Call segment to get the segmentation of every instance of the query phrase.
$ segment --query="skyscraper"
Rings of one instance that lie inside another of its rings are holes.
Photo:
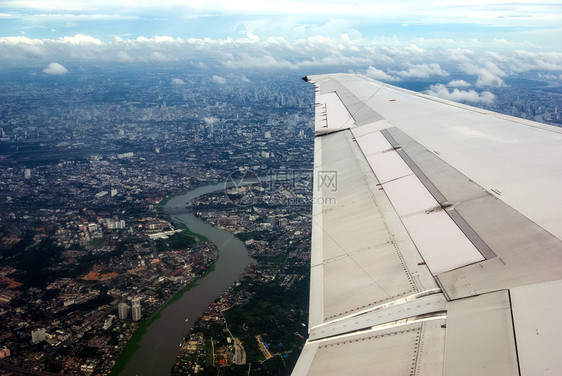
[[[118,304],[118,317],[123,320],[127,318],[128,314],[129,305],[126,303],[123,302]]]
[[[37,329],[32,331],[31,333],[32,339],[32,343],[35,344],[36,344],[45,340],[46,338],[46,333],[44,328],[40,328],[42,329]]]
[[[142,317],[141,308],[140,304],[134,304],[132,307],[132,317],[133,321],[137,321],[141,320]]]

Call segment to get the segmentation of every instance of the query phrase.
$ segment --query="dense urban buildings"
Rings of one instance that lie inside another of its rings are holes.
[[[89,67],[69,80],[65,77],[22,77],[16,69],[0,84],[4,89],[1,122],[4,139],[0,144],[0,203],[0,238],[3,244],[0,259],[0,345],[11,351],[4,364],[31,369],[54,371],[107,373],[139,323],[174,294],[204,273],[217,257],[215,246],[203,240],[197,240],[159,212],[159,205],[167,196],[205,184],[225,181],[233,171],[248,170],[263,177],[272,171],[312,170],[312,134],[313,88],[301,82],[299,76],[282,74],[247,77],[243,74],[225,75],[225,83],[216,83],[206,71],[189,71],[149,66],[135,68]],[[245,222],[245,232],[261,231],[273,220],[257,213]],[[299,248],[303,264],[307,260],[309,248],[306,243]],[[297,225],[307,234],[308,223],[302,218],[286,229]],[[245,215],[246,208],[233,207],[232,218],[240,208]],[[295,231],[285,232],[283,237],[293,237]],[[309,205],[301,209],[309,216]]]

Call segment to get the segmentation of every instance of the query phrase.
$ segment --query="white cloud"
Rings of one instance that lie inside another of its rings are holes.
[[[436,84],[430,86],[428,90],[426,90],[426,94],[449,100],[456,101],[461,101],[477,103],[479,102],[484,103],[492,103],[496,98],[494,94],[488,91],[486,91],[479,93],[474,90],[459,90],[458,88],[454,88],[451,92],[444,84]]]
[[[220,120],[214,117],[204,117],[203,119],[207,126],[212,125],[213,125],[219,121]]]
[[[9,37],[4,37],[0,38],[0,43],[3,43],[11,45],[18,45],[27,44],[42,45],[44,44],[43,40],[37,39],[33,39],[23,36],[13,36]]]
[[[333,41],[332,38],[328,37],[320,36],[322,35],[316,35],[318,36],[309,37],[308,40],[309,42],[316,43],[329,43]]]
[[[212,81],[219,84],[226,84],[226,79],[223,77],[217,75],[213,75],[212,77]]]
[[[450,81],[447,85],[448,87],[452,87],[463,88],[469,87],[472,85],[464,80],[455,79],[457,80],[455,80]]]
[[[562,79],[562,74],[558,75],[553,74],[549,73],[544,74],[539,72],[537,76],[541,79],[550,80],[557,80]]]
[[[511,67],[514,71],[523,72],[533,70],[562,71],[562,52],[557,52],[553,51],[549,52],[533,52],[521,50],[516,50],[510,60]]]
[[[178,59],[172,55],[171,53],[166,54],[158,51],[154,51],[150,56],[151,60],[153,60],[159,62],[171,61],[175,61]],[[160,42],[155,42],[158,43]]]
[[[471,62],[474,57],[474,51],[467,48],[453,48],[451,49],[447,49],[444,51],[446,55],[447,60],[455,62],[459,64]]]
[[[476,86],[481,87],[485,86],[496,87],[501,87],[506,86],[505,82],[499,77],[490,72],[486,71],[483,71],[478,74],[478,78],[476,84]]]
[[[377,80],[390,81],[395,81],[400,79],[395,77],[394,77],[381,70],[378,69],[371,66],[370,65],[365,73],[365,75],[369,77]]]
[[[68,71],[63,65],[55,62],[52,62],[44,69],[43,70],[44,73],[51,75],[63,75],[69,72]]]
[[[260,56],[252,56],[245,52],[243,52],[236,56],[232,55],[234,59],[222,61],[222,63],[225,67],[237,69],[242,68],[247,68],[290,69],[294,69],[299,67],[285,59],[277,59],[270,55]]]
[[[185,85],[185,83],[182,79],[178,78],[173,78],[171,81],[172,84],[175,85],[182,86],[180,85]]]
[[[449,73],[441,68],[439,64],[432,63],[430,64],[417,64],[415,65],[409,64],[409,68],[407,70],[403,70],[397,73],[399,75],[403,78],[428,78],[433,75],[444,76],[449,76]]]
[[[408,64],[408,70],[394,71],[389,68],[386,72],[382,70],[370,66],[365,73],[368,76],[372,78],[388,81],[399,81],[405,78],[428,78],[433,75],[444,76],[448,76],[450,75],[446,70],[442,69],[440,65],[435,63],[429,64]],[[392,62],[391,67],[397,64],[393,62],[399,59],[391,59]]]
[[[76,45],[87,44],[91,44],[100,45],[104,43],[100,40],[96,38],[86,35],[81,34],[77,34],[74,36],[67,36],[62,38],[62,42]]]
[[[460,68],[466,73],[476,75],[477,79],[476,86],[481,87],[485,86],[496,87],[502,87],[506,85],[502,78],[508,75],[494,63],[490,61],[486,61],[482,66],[478,66],[470,62],[462,64]]]
[[[562,15],[560,2],[555,0],[533,1],[518,0],[460,1],[429,0],[425,1],[357,0],[352,2],[341,0],[262,0],[257,2],[250,0],[159,0],[122,0],[2,0],[4,10],[0,16],[13,19],[23,25],[16,32],[25,28],[36,26],[35,35],[40,32],[39,28],[61,30],[70,23],[76,25],[82,34],[86,30],[95,30],[95,22],[99,21],[96,37],[103,38],[118,34],[127,29],[136,36],[141,34],[156,35],[166,30],[172,30],[176,33],[185,33],[185,38],[196,35],[224,38],[242,35],[249,41],[268,41],[273,44],[277,37],[293,42],[300,39],[325,43],[337,39],[345,45],[356,46],[357,41],[363,39],[362,35],[378,36],[383,35],[390,39],[393,35],[404,36],[424,48],[435,41],[426,37],[437,33],[433,28],[446,29],[441,32],[443,43],[431,47],[452,47],[459,44],[452,36],[457,35],[467,43],[467,35],[459,30],[470,30],[473,41],[469,44],[499,48],[527,47],[530,42],[538,42],[558,48],[556,38],[561,33]],[[427,30],[424,36],[419,37],[418,29]]]
[[[373,63],[373,59],[360,56],[347,56],[339,52],[328,51],[329,55],[319,58],[315,57],[310,60],[302,60],[295,63],[290,63],[285,60],[283,63],[289,68],[298,68],[326,66],[363,66]],[[313,54],[318,55],[326,52],[320,52],[322,49],[313,49]]]
[[[266,42],[272,44],[288,44],[288,42],[284,37],[278,36],[272,36],[267,39]]]
[[[123,62],[132,62],[133,60],[130,56],[129,54],[124,51],[118,51],[116,54],[115,59],[116,57],[116,61]]]
[[[247,36],[250,41],[254,41],[255,42],[259,41],[260,38],[254,34],[250,31],[248,31],[247,34]]]
[[[554,51],[546,52],[518,51],[481,51],[463,46],[452,49],[419,48],[416,44],[397,38],[384,38],[370,39],[355,35],[339,37],[303,39],[291,43],[283,38],[263,38],[251,40],[245,33],[239,38],[214,39],[210,38],[197,38],[181,39],[163,35],[152,37],[115,37],[110,41],[104,41],[85,34],[79,34],[53,39],[35,39],[23,36],[9,37],[0,37],[0,61],[31,62],[41,61],[46,64],[52,61],[61,61],[155,62],[164,65],[174,60],[196,67],[214,69],[303,69],[307,75],[321,68],[325,71],[355,71],[362,72],[372,78],[389,82],[395,82],[407,79],[430,79],[435,76],[444,77],[452,76],[451,72],[461,72],[475,77],[465,81],[452,77],[447,87],[461,89],[469,87],[471,82],[477,87],[503,87],[508,77],[517,77],[528,71],[536,71],[535,77],[543,73],[542,79],[553,79],[562,73],[562,53]],[[240,80],[240,78],[216,72],[227,79]],[[401,68],[402,62],[414,60]]]
[[[155,36],[151,39],[149,39],[158,43],[171,43],[180,42],[183,40],[180,38],[175,39],[170,36]]]

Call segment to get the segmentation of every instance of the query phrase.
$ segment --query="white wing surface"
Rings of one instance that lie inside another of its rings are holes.
[[[317,89],[316,100],[314,186],[309,337],[292,375],[557,375],[562,371],[562,242],[562,129],[494,113],[394,87],[361,76],[343,75],[307,76]]]

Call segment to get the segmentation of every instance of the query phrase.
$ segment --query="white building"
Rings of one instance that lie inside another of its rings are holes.
[[[119,303],[118,306],[118,317],[123,320],[127,318],[128,314],[128,311],[129,307],[127,303]]]
[[[134,304],[132,307],[132,317],[133,321],[137,321],[141,320],[142,316],[141,310],[141,306],[138,304]]]
[[[40,328],[40,329],[33,330],[31,333],[32,339],[32,343],[35,344],[36,344],[45,340],[46,338],[46,332],[44,328]]]
[[[112,325],[113,317],[108,317],[105,321],[103,327],[104,331],[105,330],[109,329]]]

